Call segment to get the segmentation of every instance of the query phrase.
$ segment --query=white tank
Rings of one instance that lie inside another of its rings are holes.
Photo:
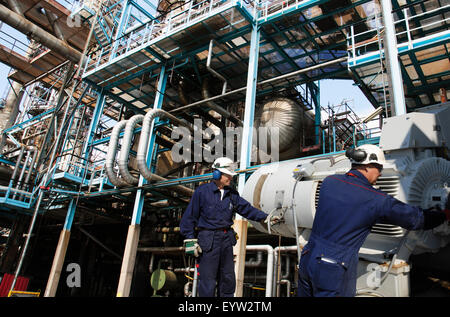
[[[305,139],[313,137],[314,131],[314,120],[309,113],[307,113],[293,100],[286,98],[277,98],[267,102],[256,109],[255,113],[254,126],[257,128],[262,127],[273,128],[278,128],[279,136],[279,160],[285,160],[300,156],[301,145],[305,143]],[[270,136],[268,136],[267,140],[270,140]]]

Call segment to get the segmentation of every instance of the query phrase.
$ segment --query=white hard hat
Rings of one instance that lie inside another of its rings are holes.
[[[238,174],[234,172],[236,166],[232,160],[226,157],[220,157],[222,158],[217,158],[213,163],[213,164],[212,168],[218,170],[223,173],[226,174],[233,176],[237,175]]]
[[[369,164],[373,163],[377,164],[382,165],[386,164],[385,156],[382,150],[378,146],[371,144],[365,144],[356,148],[346,149],[346,155],[350,160],[352,164]]]

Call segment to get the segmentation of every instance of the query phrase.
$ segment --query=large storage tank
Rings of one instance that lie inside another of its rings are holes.
[[[309,144],[313,138],[314,130],[314,120],[312,115],[306,112],[293,100],[286,98],[276,98],[265,103],[256,109],[255,114],[254,125],[259,132],[264,130],[258,130],[258,128],[266,128],[268,144],[267,151],[271,154],[270,142],[271,138],[272,128],[277,129],[279,134],[279,142],[278,146],[279,154],[279,160],[284,160],[298,157],[301,153],[301,147]]]

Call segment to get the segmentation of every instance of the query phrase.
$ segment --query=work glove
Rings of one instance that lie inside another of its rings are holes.
[[[202,250],[199,244],[198,243],[198,239],[186,239],[182,242],[184,243],[185,254],[188,255],[192,256],[197,257],[202,253]]]
[[[282,220],[282,218],[280,216],[274,215],[269,217],[267,217],[264,222],[265,224],[269,223],[271,227],[272,226],[276,224],[281,222]]]

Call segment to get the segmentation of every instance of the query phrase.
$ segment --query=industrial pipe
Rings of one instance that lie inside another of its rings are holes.
[[[29,184],[29,183],[34,166],[36,162],[37,154],[37,148],[33,146],[24,146],[24,148],[28,151],[27,154],[24,164],[21,171],[19,179],[16,185],[16,189],[20,189]],[[29,166],[28,169],[27,175],[23,184],[22,185],[22,180],[27,169],[27,165],[31,154],[33,151],[33,155]],[[13,199],[15,199],[15,195],[14,193]],[[19,199],[21,199],[22,195],[20,195]]]
[[[36,147],[32,146],[30,146],[30,149],[34,152],[33,155],[29,170],[25,180],[24,185],[27,186],[25,189],[26,190],[30,189],[28,188],[33,170],[36,163],[37,158],[38,150]]]
[[[274,260],[278,267],[278,262],[280,259],[280,266],[281,264],[281,252],[289,252],[296,251],[297,253],[297,249],[298,249],[296,245],[291,245],[293,246],[280,246],[275,248],[274,251]],[[278,282],[278,278],[278,276],[275,276],[276,274],[275,270],[273,273],[274,276],[273,277],[276,282]],[[278,283],[277,284],[277,291],[275,295],[277,295],[278,295]],[[281,276],[281,279],[282,279],[288,276]],[[305,244],[305,241],[303,241],[301,242]],[[273,294],[269,295],[272,296],[275,294]],[[281,284],[281,280],[280,279],[280,282]]]
[[[146,161],[147,147],[153,131],[151,124],[156,117],[165,117],[176,123],[185,126],[193,132],[193,127],[187,123],[160,109],[152,109],[142,119],[142,115],[136,115],[128,120],[121,121],[117,123],[112,132],[107,154],[105,165],[107,175],[111,183],[117,186],[126,186],[135,185],[136,177],[130,174],[128,167],[128,157],[132,139],[134,128],[138,122],[143,120],[143,124],[141,132],[141,138],[139,145],[138,153],[136,158],[140,172],[147,180],[167,181],[167,179],[153,173],[147,168]],[[124,135],[124,139],[119,159],[119,168],[122,178],[116,177],[113,167],[116,153],[119,135],[124,126],[126,130]],[[174,185],[174,189],[184,195],[188,196],[192,196],[193,190],[187,187],[180,185]]]
[[[153,109],[146,114],[143,120],[141,133],[141,137],[136,158],[137,164],[139,170],[143,176],[147,181],[151,181],[153,179],[160,180],[164,178],[154,175],[147,166],[146,158],[148,151],[149,140],[151,139],[153,132],[153,120],[157,117],[164,118],[168,119],[174,123],[187,127],[190,131],[194,131],[193,127],[189,124],[177,118],[173,115],[161,109]]]
[[[342,57],[333,60],[318,64],[305,68],[298,70],[273,78],[261,81],[256,84],[258,86],[268,84],[273,82],[291,77],[327,66],[338,63],[345,62],[347,61],[348,57]],[[172,113],[182,111],[189,108],[198,106],[208,102],[216,100],[239,93],[243,92],[247,90],[246,86],[227,92],[223,94],[214,96],[207,99],[202,100],[194,102],[190,104],[174,109],[170,111]]]
[[[15,12],[0,4],[0,20],[21,32],[52,50],[53,50],[61,55],[66,57],[70,60],[76,63],[79,63],[82,56],[82,53],[81,53],[63,41],[59,39]]]
[[[208,54],[206,66],[209,72],[210,72],[216,77],[220,79],[224,82],[222,89],[222,93],[223,95],[226,91],[227,85],[227,81],[225,77],[220,74],[211,67],[211,61],[213,48],[213,44],[214,40],[212,38],[210,41]]]
[[[247,245],[246,248],[247,251],[263,251],[267,252],[267,258],[266,285],[265,296],[267,297],[271,297],[272,295],[273,276],[274,254],[274,250],[272,246],[268,245]]]
[[[139,181],[139,178],[134,176],[130,173],[128,168],[129,154],[131,146],[133,135],[134,130],[137,124],[142,122],[144,118],[144,115],[138,114],[129,119],[126,124],[124,136],[118,161],[119,170],[122,177],[124,181],[131,185],[137,185]]]
[[[208,101],[207,104],[211,109],[228,119],[237,125],[242,126],[242,122],[239,118],[232,114],[228,111],[214,102],[212,101]],[[202,84],[202,90],[201,88],[202,95],[205,100],[209,100],[211,98],[208,89],[208,81],[204,80]]]
[[[128,120],[124,120],[117,123],[114,127],[111,134],[106,158],[105,167],[106,173],[109,179],[112,184],[118,187],[128,186],[129,184],[119,177],[117,177],[114,171],[114,165],[120,133],[125,126]]]

